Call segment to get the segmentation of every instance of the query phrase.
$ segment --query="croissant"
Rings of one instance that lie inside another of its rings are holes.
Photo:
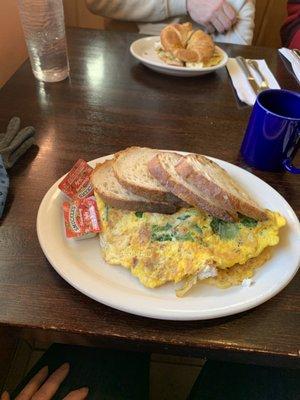
[[[211,37],[207,34],[201,30],[200,29],[195,31],[189,39],[186,47],[187,51],[190,51],[197,54],[198,60],[195,62],[201,62],[205,63],[209,61],[213,55],[214,54],[215,46],[213,41]]]
[[[201,30],[193,31],[191,23],[186,23],[182,24],[172,24],[165,27],[161,32],[160,39],[164,51],[170,53],[179,60],[183,62],[194,63],[199,63],[201,62],[206,63],[213,56],[215,47],[213,41],[210,36]]]

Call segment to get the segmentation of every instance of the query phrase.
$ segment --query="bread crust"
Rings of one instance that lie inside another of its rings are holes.
[[[174,194],[169,192],[163,187],[161,190],[157,189],[150,189],[146,186],[134,184],[134,183],[125,179],[123,175],[120,171],[120,160],[128,155],[132,151],[136,151],[144,149],[137,146],[133,146],[126,149],[115,154],[115,161],[113,164],[113,168],[115,176],[119,183],[127,189],[135,194],[146,198],[153,201],[163,202],[175,204],[177,206],[181,204],[181,200],[177,198]]]
[[[95,182],[95,178],[100,169],[107,168],[107,165],[111,166],[111,165],[115,161],[111,160],[106,160],[101,164],[97,164],[93,172],[91,177],[91,181],[94,187],[95,192],[103,199],[103,201],[112,207],[132,211],[136,211],[157,213],[166,214],[172,214],[176,212],[177,208],[174,204],[161,202],[151,201],[145,198],[145,201],[139,200],[121,199],[113,195],[113,193],[109,194],[99,184]]]
[[[264,210],[260,209],[258,205],[256,205],[253,200],[248,200],[254,203],[252,204],[243,199],[238,197],[229,191],[226,191],[216,183],[208,178],[198,170],[195,167],[190,161],[190,157],[194,157],[201,163],[209,163],[213,168],[215,167],[214,162],[203,156],[194,154],[182,158],[176,167],[178,174],[188,182],[194,185],[197,189],[209,194],[218,201],[229,211],[236,211],[242,214],[257,220],[265,220],[267,216]],[[228,174],[224,169],[218,166],[226,175]],[[231,180],[230,175],[229,178]]]
[[[194,31],[190,38],[189,38],[187,46],[187,51],[191,52],[196,53],[197,57],[197,61],[195,62],[201,62],[206,63],[210,60],[214,53],[215,47],[214,43],[211,37],[206,33],[199,29],[195,31]]]
[[[166,188],[172,192],[177,196],[187,203],[203,210],[209,214],[226,221],[234,221],[233,216],[229,214],[226,210],[221,209],[210,204],[204,199],[194,193],[186,187],[175,180],[169,172],[165,169],[160,160],[160,157],[163,157],[163,153],[159,153],[155,157],[149,161],[148,166],[150,173],[163,184]],[[178,157],[178,163],[181,159],[183,157],[176,153],[170,153]]]
[[[148,212],[153,213],[168,214],[172,214],[177,211],[176,206],[165,203],[166,204],[160,203],[154,203],[152,202],[146,203],[134,201],[129,201],[117,199],[107,195],[95,188],[96,193],[101,197],[105,203],[112,207],[125,210],[131,211]]]

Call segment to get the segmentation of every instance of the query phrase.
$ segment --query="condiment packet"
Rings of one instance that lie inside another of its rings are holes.
[[[93,187],[90,181],[90,178],[93,171],[93,168],[88,165],[86,161],[79,159],[66,176],[60,183],[58,187],[62,191],[71,199],[80,199],[88,197],[93,195]]]
[[[65,227],[66,237],[76,239],[84,239],[95,236],[101,231],[100,224],[100,220],[96,200],[92,195],[91,197],[81,199],[77,199],[71,202],[63,202],[63,210]]]

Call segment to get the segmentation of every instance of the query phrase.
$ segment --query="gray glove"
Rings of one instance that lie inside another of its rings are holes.
[[[16,117],[13,117],[8,124],[7,129],[5,133],[0,134],[0,154],[2,157],[4,165],[7,169],[11,168],[15,163],[35,142],[34,136],[35,132],[34,128],[30,126],[20,130],[20,118]]]
[[[9,178],[6,172],[1,155],[0,156],[0,219],[1,219],[4,209],[7,195],[9,186]]]

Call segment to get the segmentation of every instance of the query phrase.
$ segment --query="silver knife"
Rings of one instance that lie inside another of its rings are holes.
[[[239,55],[236,59],[241,68],[246,76],[247,79],[253,90],[255,94],[259,94],[261,90],[259,85],[257,83],[252,75],[250,70],[244,58],[240,56]]]
[[[296,49],[292,49],[292,53],[296,56],[297,60],[300,61],[300,50]]]

